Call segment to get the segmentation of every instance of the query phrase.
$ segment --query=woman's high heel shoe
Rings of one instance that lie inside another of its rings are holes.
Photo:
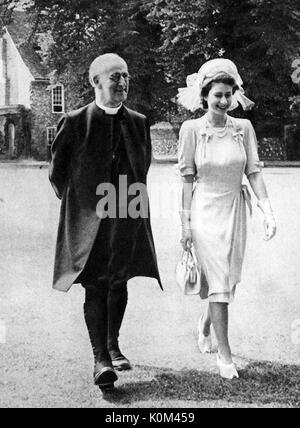
[[[239,378],[239,376],[234,363],[233,362],[228,364],[223,361],[222,360],[218,352],[216,356],[217,360],[217,365],[219,369],[220,375],[222,377],[228,379],[233,379],[234,377]]]
[[[204,336],[203,331],[203,327],[202,323],[204,315],[202,315],[199,321],[197,329],[197,339],[198,347],[201,353],[211,353],[212,351],[212,343],[211,334],[210,332],[208,336]]]

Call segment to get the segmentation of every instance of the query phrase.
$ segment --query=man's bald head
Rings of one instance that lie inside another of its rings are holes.
[[[125,61],[125,60],[118,55],[114,53],[109,53],[98,56],[92,63],[91,63],[89,71],[89,79],[92,86],[94,87],[96,86],[95,82],[95,78],[96,78],[103,73],[113,66],[121,65],[122,66],[126,66],[127,69],[127,65]]]
[[[100,56],[95,59],[91,65],[89,73],[90,75],[90,82],[95,91],[96,103],[105,107],[116,107],[123,103],[127,98],[129,87],[129,81],[130,77],[128,73],[128,68],[126,62],[118,55],[113,53],[109,53]]]

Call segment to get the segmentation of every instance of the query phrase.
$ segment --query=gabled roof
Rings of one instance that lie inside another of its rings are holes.
[[[33,17],[23,11],[15,11],[12,15],[12,20],[10,24],[6,26],[7,30],[15,44],[25,64],[28,68],[35,79],[47,79],[49,71],[42,62],[41,58],[35,50],[33,42],[31,38],[32,31],[32,27],[34,23]]]

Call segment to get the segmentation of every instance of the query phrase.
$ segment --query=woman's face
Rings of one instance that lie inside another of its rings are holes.
[[[213,83],[211,89],[208,94],[208,96],[204,98],[208,105],[208,110],[215,113],[219,115],[225,115],[230,107],[232,103],[232,86],[222,83]]]

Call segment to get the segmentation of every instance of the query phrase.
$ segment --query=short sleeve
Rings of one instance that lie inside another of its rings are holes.
[[[196,139],[195,132],[192,126],[188,122],[184,122],[181,127],[179,135],[178,158],[178,166],[181,176],[183,177],[187,175],[191,175],[196,176],[196,167],[194,157],[195,157],[196,143]]]
[[[244,143],[247,159],[245,171],[246,176],[249,176],[251,174],[256,173],[261,171],[261,165],[258,154],[257,145],[257,140],[255,132],[251,122],[247,119],[244,134]]]

